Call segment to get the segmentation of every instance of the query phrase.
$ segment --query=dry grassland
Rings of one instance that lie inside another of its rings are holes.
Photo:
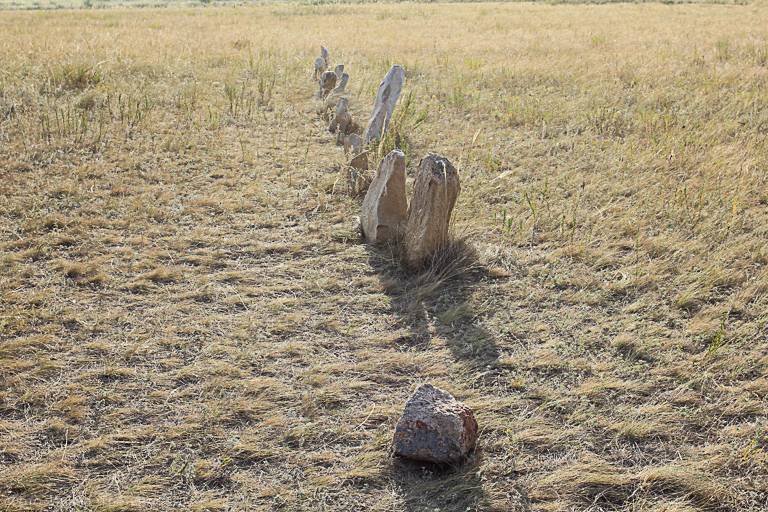
[[[768,6],[588,6],[406,4],[14,13],[0,13],[0,510],[555,511],[766,511],[768,502]],[[315,112],[312,62],[322,41],[350,74],[350,101],[358,120],[365,120],[379,80],[393,62],[405,65],[408,83],[391,132],[409,156],[409,173],[428,149],[443,153],[459,166],[463,188],[456,210],[456,227],[477,249],[477,258],[449,280],[403,275],[388,251],[363,246],[352,222],[361,200],[346,194],[342,155]],[[475,409],[481,429],[480,449],[464,466],[439,470],[395,461],[388,452],[393,428],[406,397],[423,380],[444,387]]]

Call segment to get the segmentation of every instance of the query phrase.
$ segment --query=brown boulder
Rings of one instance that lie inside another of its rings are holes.
[[[396,455],[419,461],[446,464],[453,464],[462,461],[476,445],[478,433],[478,426],[472,410],[455,399],[452,395],[429,384],[424,384],[417,389],[407,402],[403,413],[396,426],[393,442],[393,448]]]

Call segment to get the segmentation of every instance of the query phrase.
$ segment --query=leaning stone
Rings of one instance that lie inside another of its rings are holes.
[[[366,144],[382,138],[388,126],[393,110],[401,92],[405,79],[405,71],[400,65],[394,65],[385,76],[379,87],[371,117],[368,124],[363,137]]]
[[[339,80],[341,79],[344,72],[344,64],[337,64],[334,69],[334,72]]]
[[[448,159],[434,154],[429,154],[420,161],[415,179],[413,197],[410,205],[405,233],[405,263],[408,268],[416,269],[422,266],[439,250],[445,246],[448,241],[450,219],[460,188],[458,172]]]
[[[452,395],[429,384],[424,384],[417,389],[407,402],[402,416],[396,426],[393,442],[394,453],[400,456],[420,461],[443,464],[454,464],[462,461],[477,443],[478,426],[471,409],[456,400]]]
[[[333,89],[332,94],[340,94],[344,92],[347,84],[349,80],[349,75],[343,72],[339,79],[338,85]]]
[[[325,99],[332,91],[336,84],[336,74],[332,71],[325,71],[320,75],[319,84],[320,87],[319,94],[320,99]]]
[[[392,150],[382,161],[369,187],[362,204],[361,223],[363,233],[368,243],[378,243],[393,241],[399,237],[407,216],[407,202],[405,190],[405,155],[399,150]]]

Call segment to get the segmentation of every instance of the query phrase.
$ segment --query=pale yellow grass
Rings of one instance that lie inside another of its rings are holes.
[[[768,8],[761,6],[398,5],[312,7],[281,5],[233,9],[2,13],[0,23],[0,510],[487,510],[761,511],[768,507],[768,443],[766,432],[768,345]],[[363,122],[380,78],[393,62],[405,65],[412,110],[394,123],[412,169],[428,149],[444,153],[460,168],[463,190],[456,209],[457,230],[467,233],[478,254],[458,278],[440,282],[401,274],[388,251],[364,247],[352,225],[360,203],[344,191],[343,156],[315,114],[311,64],[321,42],[348,68],[353,112]],[[427,380],[446,388],[475,408],[482,431],[478,451],[463,467],[439,471],[411,466],[390,457],[389,441],[402,404],[417,383]]]

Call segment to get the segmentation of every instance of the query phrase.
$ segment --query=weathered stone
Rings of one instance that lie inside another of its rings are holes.
[[[337,102],[334,113],[328,128],[330,133],[336,133],[337,128],[340,134],[345,134],[348,126],[352,121],[351,115],[348,110],[349,99],[345,97],[340,97]]]
[[[327,48],[321,45],[320,49],[321,49],[320,57],[324,60],[326,67],[326,69],[329,64],[329,53]]]
[[[360,153],[352,152],[355,156],[349,161],[347,169],[348,173],[347,176],[349,192],[351,196],[357,197],[367,190],[371,180],[367,172],[369,163],[368,158],[369,151],[364,151]],[[362,140],[358,134],[351,134],[345,138],[345,146],[348,139],[355,138],[359,140],[358,147],[362,146]]]
[[[449,238],[449,225],[453,208],[460,190],[458,172],[448,159],[434,154],[429,154],[421,160],[415,179],[413,197],[410,205],[405,233],[405,263],[408,268],[416,269],[427,263],[436,252],[445,246]]]
[[[358,135],[356,138],[348,138],[349,136],[360,132],[360,127],[353,119],[351,114],[348,109],[349,100],[345,97],[342,97],[337,100],[335,108],[330,116],[328,129],[330,133],[336,133],[336,145],[344,146],[345,152],[349,152],[349,147],[354,146],[355,154],[360,151],[362,144]]]
[[[364,236],[369,243],[379,243],[396,240],[400,235],[407,215],[407,202],[405,190],[405,155],[399,150],[392,150],[382,161],[369,187],[362,204],[361,223]]]
[[[396,426],[393,442],[394,451],[396,455],[419,461],[444,464],[454,464],[463,460],[476,444],[478,432],[478,426],[471,409],[456,400],[452,395],[429,384],[424,384],[417,389],[407,402],[402,416]]]
[[[400,65],[394,65],[385,76],[379,87],[371,117],[366,128],[363,138],[366,144],[382,138],[388,126],[393,110],[401,92],[405,79],[405,71]]]
[[[335,94],[340,94],[344,92],[347,84],[349,80],[349,76],[347,73],[343,73],[339,78],[339,82],[333,90],[332,93]]]
[[[326,71],[327,65],[325,61],[322,57],[317,57],[314,62],[314,79],[317,80],[322,73]]]
[[[369,151],[364,151],[356,154],[353,150],[354,157],[350,159],[349,166],[358,170],[363,171],[368,170],[368,159]],[[359,134],[357,137],[359,138]]]
[[[324,119],[328,120],[332,117],[331,113],[335,108],[340,98],[344,97],[344,89],[346,85],[345,80],[348,81],[348,75],[344,74],[340,83],[338,81],[336,86],[326,97],[318,108],[318,112]]]
[[[362,139],[360,135],[356,133],[350,133],[345,135],[342,139],[342,144],[344,148],[345,153],[350,153],[359,157],[362,153],[361,152],[363,144],[362,143]],[[367,151],[365,154],[365,171],[368,167],[367,160]]]
[[[336,74],[332,71],[325,71],[320,75],[319,84],[319,95],[320,99],[325,99],[332,91],[336,84]]]
[[[337,75],[337,79],[341,79],[344,72],[344,64],[337,64],[334,69],[334,73]]]

